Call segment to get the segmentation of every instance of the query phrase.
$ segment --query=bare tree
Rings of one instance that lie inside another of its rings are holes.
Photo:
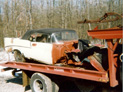
[[[18,35],[22,36],[25,32],[26,31],[31,29],[50,28],[62,28],[75,29],[77,32],[79,36],[79,38],[90,39],[90,37],[88,37],[86,32],[90,27],[91,29],[93,28],[97,25],[95,24],[83,24],[79,25],[78,26],[77,21],[87,19],[96,19],[100,17],[105,13],[108,12],[112,12],[123,13],[122,11],[123,7],[123,3],[122,0],[4,0],[4,1],[0,1],[0,5],[1,3],[2,2],[2,8],[3,12],[1,16],[0,17],[0,31],[1,39],[2,38],[4,38],[1,36],[18,37]],[[106,24],[102,23],[100,25],[102,29],[104,28],[110,27],[120,24],[123,24],[121,23],[122,21],[120,20],[115,22]],[[3,32],[4,34],[5,35],[1,35]]]

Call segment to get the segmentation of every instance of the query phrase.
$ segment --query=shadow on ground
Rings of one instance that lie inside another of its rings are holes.
[[[7,83],[11,83],[9,82],[21,85],[23,85],[22,80],[22,78],[20,77],[16,77],[18,78],[14,78],[7,80]],[[30,89],[30,85],[25,87],[25,91],[31,90]]]

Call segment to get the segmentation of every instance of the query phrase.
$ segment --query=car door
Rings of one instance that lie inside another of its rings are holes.
[[[41,36],[37,35],[37,37],[35,37],[35,41],[32,41],[31,43],[30,54],[31,52],[30,57],[31,58],[37,60],[39,62],[47,64],[52,64],[52,51],[53,45],[49,42],[48,42],[50,38],[50,35],[46,34],[42,34],[41,37],[41,39],[37,39]],[[45,41],[43,41],[43,36],[46,37]]]

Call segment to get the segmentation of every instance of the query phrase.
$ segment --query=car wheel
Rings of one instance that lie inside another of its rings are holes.
[[[18,51],[14,51],[14,55],[16,63],[17,62],[25,62],[25,59],[22,54]]]
[[[52,82],[48,77],[43,74],[39,73],[34,73],[31,78],[30,84],[31,90],[32,88],[32,92],[52,92]]]

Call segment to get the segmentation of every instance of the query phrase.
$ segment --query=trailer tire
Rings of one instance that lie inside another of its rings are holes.
[[[31,78],[30,85],[32,92],[52,92],[52,82],[48,77],[43,74],[39,73],[34,73]]]
[[[25,59],[24,56],[21,54],[22,53],[16,50],[14,52],[15,61],[18,62],[25,62]]]

